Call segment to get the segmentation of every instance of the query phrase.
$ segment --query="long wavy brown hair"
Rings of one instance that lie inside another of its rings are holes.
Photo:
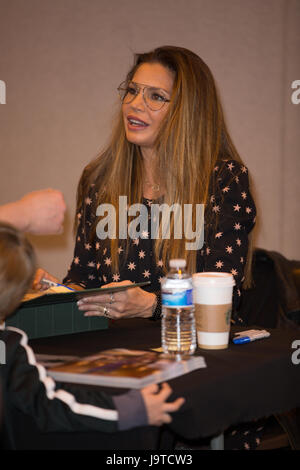
[[[190,204],[194,207],[198,204],[206,204],[213,188],[211,178],[217,159],[232,159],[243,163],[231,139],[227,129],[222,108],[213,76],[209,68],[199,56],[187,49],[173,46],[162,46],[150,52],[136,55],[134,64],[125,79],[131,80],[139,67],[145,63],[159,63],[174,74],[174,84],[168,110],[156,139],[156,166],[154,172],[158,177],[161,184],[166,190],[163,201],[170,206],[175,203]],[[143,201],[143,161],[141,152],[138,146],[127,141],[123,121],[121,108],[109,144],[102,153],[85,168],[79,183],[77,194],[77,213],[82,206],[82,201],[88,196],[91,184],[95,184],[98,192],[97,205],[110,202],[115,208],[118,222],[119,195],[125,195],[129,205]],[[185,249],[186,238],[178,239],[155,239],[155,256],[162,259],[165,267],[169,258],[185,257],[190,272],[195,272],[197,251]],[[115,269],[118,265],[117,248],[121,241],[117,239],[110,239],[112,263]],[[249,278],[251,256],[248,257],[245,275]],[[174,227],[174,218],[172,214],[171,221],[171,234]],[[93,233],[95,237],[96,220]]]

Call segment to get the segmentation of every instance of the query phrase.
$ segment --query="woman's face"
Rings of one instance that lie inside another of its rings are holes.
[[[143,150],[152,150],[157,136],[160,125],[168,110],[169,105],[166,101],[160,110],[153,111],[145,103],[142,90],[144,85],[161,89],[165,98],[170,99],[174,82],[174,76],[170,70],[158,63],[144,63],[137,69],[131,81],[141,85],[140,91],[129,104],[123,104],[122,108],[125,130],[128,141],[140,146],[143,154]]]

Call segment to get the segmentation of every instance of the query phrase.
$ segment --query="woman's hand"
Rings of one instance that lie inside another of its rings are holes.
[[[61,282],[58,279],[51,275],[46,271],[40,268],[38,268],[35,274],[34,280],[33,281],[32,288],[35,290],[45,290],[49,288],[48,284],[42,282],[43,278],[57,283]]]
[[[149,423],[149,425],[159,426],[165,423],[169,423],[173,420],[169,413],[175,412],[182,406],[185,401],[185,398],[179,398],[172,402],[166,402],[172,391],[171,387],[167,383],[163,383],[160,392],[157,384],[153,384],[146,387],[141,390],[142,395],[146,406]]]
[[[137,287],[114,293],[112,294],[99,294],[81,299],[77,303],[79,310],[83,311],[85,316],[105,316],[114,319],[141,317],[146,318],[151,317],[154,305],[156,304],[156,298],[155,294],[146,291],[138,287]],[[118,286],[132,284],[129,280],[116,283],[105,284],[103,287]]]
[[[33,279],[32,289],[37,290],[46,290],[50,287],[47,283],[43,283],[41,279],[46,279],[54,282],[60,284],[61,282],[60,280],[53,276],[43,269],[39,268],[38,268],[35,274],[34,281]],[[76,284],[72,284],[68,283],[67,286],[75,290],[76,290],[80,291],[85,289],[83,287]]]

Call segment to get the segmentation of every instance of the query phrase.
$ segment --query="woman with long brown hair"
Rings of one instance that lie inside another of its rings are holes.
[[[137,56],[133,67],[118,89],[122,103],[110,142],[105,151],[85,168],[78,186],[76,220],[77,235],[73,261],[64,282],[91,288],[118,282],[131,282],[152,281],[148,287],[130,289],[110,295],[97,295],[79,301],[79,307],[87,316],[104,315],[114,319],[136,316],[154,318],[160,318],[160,281],[168,269],[168,261],[172,258],[185,258],[190,272],[221,271],[231,272],[236,280],[233,305],[237,306],[243,281],[248,279],[250,262],[248,236],[255,223],[255,206],[249,190],[248,170],[244,165],[229,135],[212,73],[200,57],[185,48],[165,46]],[[158,231],[153,234],[154,214],[151,209],[154,204],[166,204],[170,217],[167,233],[161,219],[156,227]],[[190,233],[186,229],[183,211],[188,205],[193,209],[189,215]],[[199,223],[196,207],[205,207],[204,224]],[[142,209],[138,221],[133,218],[136,203]],[[201,230],[204,234],[204,243],[199,244]],[[197,241],[190,246],[191,238],[188,234],[192,234]],[[111,207],[113,222],[107,215]],[[105,224],[109,230],[105,234],[103,228]]]

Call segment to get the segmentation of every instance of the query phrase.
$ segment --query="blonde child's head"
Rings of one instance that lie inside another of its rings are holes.
[[[26,238],[23,233],[16,229],[16,228],[5,223],[0,222],[0,323],[4,321],[19,305],[24,295],[31,285],[36,269],[36,257],[32,246]]]

